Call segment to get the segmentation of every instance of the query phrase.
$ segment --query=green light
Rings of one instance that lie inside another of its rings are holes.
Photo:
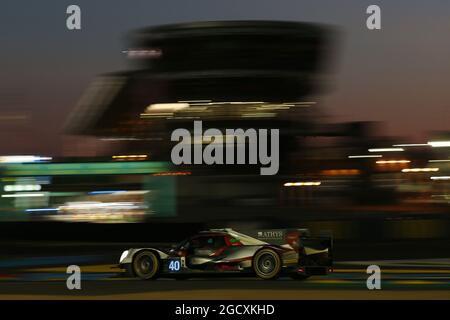
[[[2,176],[41,176],[48,175],[52,176],[59,175],[95,175],[128,174],[149,174],[167,171],[169,171],[170,164],[163,162],[138,161],[140,162],[103,162],[81,163],[39,163],[17,164],[7,164],[2,166],[3,169]]]

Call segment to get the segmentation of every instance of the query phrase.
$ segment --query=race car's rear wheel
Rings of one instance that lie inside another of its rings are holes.
[[[271,279],[275,279],[280,274],[282,266],[281,260],[279,256],[276,252],[271,249],[262,249],[256,253],[253,259],[253,268],[256,275],[261,278],[266,280]]]
[[[154,279],[157,275],[159,268],[160,264],[158,256],[154,252],[148,251],[139,252],[133,260],[133,270],[135,275],[140,278],[146,280]]]

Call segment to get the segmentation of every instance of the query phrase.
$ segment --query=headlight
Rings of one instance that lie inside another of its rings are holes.
[[[130,251],[126,250],[121,254],[120,261],[118,262],[122,262],[122,260],[124,260],[127,256],[129,252]]]

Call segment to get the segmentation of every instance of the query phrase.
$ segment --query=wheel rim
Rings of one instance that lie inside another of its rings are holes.
[[[281,262],[280,258],[277,253],[269,249],[263,249],[255,255],[254,264],[254,270],[259,277],[265,279],[272,279],[276,277],[281,270]]]
[[[145,278],[152,277],[155,273],[157,266],[157,261],[155,261],[155,257],[153,255],[149,254],[144,254],[137,258],[135,265],[137,273],[139,276]]]
[[[272,254],[268,253],[264,253],[258,260],[258,268],[262,274],[269,274],[273,272],[275,270],[276,266],[276,261],[275,257]]]
[[[139,267],[141,272],[144,274],[150,273],[150,270],[151,272],[153,266],[153,262],[151,258],[148,256],[142,256],[139,262]]]

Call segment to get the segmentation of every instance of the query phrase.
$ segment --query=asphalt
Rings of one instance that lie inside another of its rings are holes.
[[[241,300],[256,299],[272,300],[281,299],[441,299],[450,300],[450,258],[431,259],[364,261],[341,261],[336,264],[334,272],[326,276],[316,276],[303,281],[298,281],[287,278],[267,281],[249,277],[194,278],[186,280],[178,280],[161,278],[153,281],[144,281],[124,277],[121,270],[113,264],[96,263],[105,260],[105,256],[89,255],[85,256],[53,256],[20,258],[0,261],[0,299],[171,299],[193,300],[202,299],[237,299]],[[67,265],[78,262],[82,273],[81,290],[69,290],[65,284],[69,275],[66,271]],[[381,267],[381,290],[369,290],[366,283],[368,276],[366,267],[375,264]]]

